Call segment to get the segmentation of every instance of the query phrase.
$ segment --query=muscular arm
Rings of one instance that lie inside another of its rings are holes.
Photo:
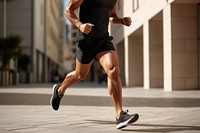
[[[72,24],[75,25],[78,29],[82,23],[81,23],[74,12],[77,8],[79,8],[82,3],[84,0],[69,0],[68,4],[65,11],[65,15]]]
[[[111,11],[109,20],[111,23],[120,24],[122,23],[122,18],[119,18],[117,14],[117,5],[118,1]]]
[[[84,0],[69,0],[68,4],[65,11],[65,15],[71,23],[77,27],[79,30],[80,28],[80,31],[86,34],[87,34],[91,31],[93,24],[87,23],[83,24],[78,18],[74,12],[77,8],[79,8],[81,4],[82,4]]]
[[[109,20],[111,23],[118,24],[122,24],[128,26],[130,26],[132,22],[130,17],[119,18],[117,14],[117,3],[120,1],[118,0],[117,2],[111,11]]]

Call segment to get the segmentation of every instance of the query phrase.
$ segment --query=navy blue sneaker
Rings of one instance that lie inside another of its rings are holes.
[[[63,96],[64,95],[59,95],[58,92],[58,90],[61,85],[56,84],[53,86],[52,95],[52,96],[50,100],[50,104],[54,110],[58,110],[59,108],[60,103],[61,99]]]
[[[137,121],[139,117],[139,115],[138,114],[134,114],[130,115],[128,113],[128,109],[126,112],[122,111],[121,111],[119,119],[116,118],[117,129],[121,129],[127,126],[127,125]]]

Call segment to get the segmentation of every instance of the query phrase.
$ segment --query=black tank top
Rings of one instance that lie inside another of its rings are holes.
[[[84,0],[80,7],[80,9],[79,18],[82,23],[91,23],[95,25],[92,27],[92,31],[87,35],[89,36],[97,38],[101,38],[109,35],[108,31],[108,27],[109,21],[110,12],[113,8],[117,1],[118,0]]]

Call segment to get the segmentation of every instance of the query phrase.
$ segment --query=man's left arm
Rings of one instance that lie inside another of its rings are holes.
[[[126,26],[130,26],[132,22],[131,18],[129,17],[127,17],[119,18],[117,14],[117,5],[118,1],[111,11],[109,20],[111,23],[118,24],[122,24]]]

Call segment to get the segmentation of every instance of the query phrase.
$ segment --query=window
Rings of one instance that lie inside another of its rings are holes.
[[[133,12],[135,12],[139,7],[139,0],[133,0]]]

